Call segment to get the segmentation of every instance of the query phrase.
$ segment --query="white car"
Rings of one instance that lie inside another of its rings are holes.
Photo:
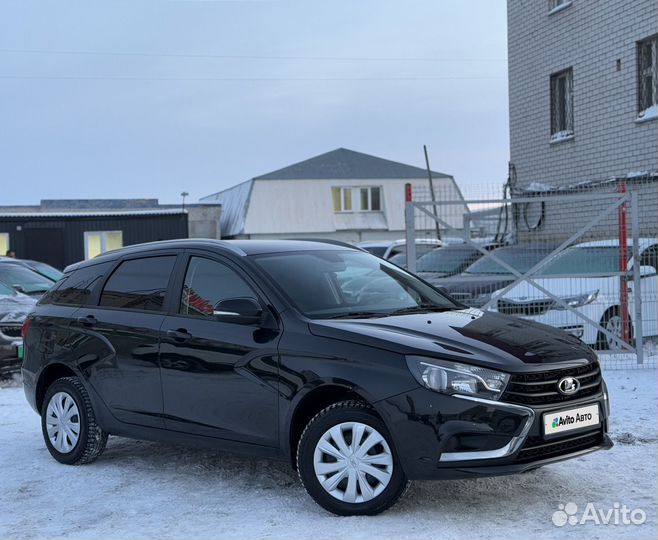
[[[406,253],[406,240],[402,239],[393,241],[388,240],[376,241],[368,241],[357,243],[356,246],[367,251],[376,256],[387,260],[398,254]],[[415,240],[417,258],[430,251],[445,244],[441,240],[430,238],[419,238]]]
[[[599,324],[615,336],[621,337],[623,324],[620,296],[620,275],[611,275],[620,270],[620,249],[618,239],[582,243],[567,248],[539,271],[539,275],[531,278],[539,285],[591,320]],[[493,295],[496,300],[492,310],[557,327],[580,338],[589,345],[604,349],[620,349],[619,341],[606,335],[577,314],[565,308],[525,280],[503,294],[499,291]],[[639,242],[643,331],[643,336],[658,336],[658,242],[654,239],[641,238]],[[627,259],[628,277],[626,281],[628,289],[628,317],[632,336],[636,331],[634,316],[634,287],[632,267],[632,240],[629,238]]]

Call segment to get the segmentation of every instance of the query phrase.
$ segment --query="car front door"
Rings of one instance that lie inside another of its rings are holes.
[[[231,298],[254,298],[264,307],[263,296],[240,268],[222,257],[190,253],[175,292],[179,300],[176,312],[168,315],[163,323],[160,356],[164,402],[165,425],[168,429],[182,432],[274,447],[278,445],[278,359],[277,346],[281,333],[275,323],[270,329],[259,326],[222,322],[215,318],[213,311],[218,302]]]
[[[73,322],[80,337],[76,350],[80,366],[87,371],[91,383],[117,420],[128,423],[163,428],[162,407],[162,390],[158,357],[160,329],[165,317],[166,295],[176,259],[176,254],[124,259],[113,269],[102,290],[98,305],[82,307],[77,311]]]

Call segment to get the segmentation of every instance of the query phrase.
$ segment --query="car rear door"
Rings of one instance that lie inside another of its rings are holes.
[[[238,265],[221,256],[202,252],[190,252],[181,269],[176,286],[173,310],[164,320],[160,355],[166,427],[171,430],[273,447],[278,446],[278,346],[280,329],[221,322],[215,319],[212,308],[221,300],[239,297],[252,297],[266,307],[264,295]]]
[[[162,390],[158,357],[161,326],[164,320],[168,289],[177,257],[175,252],[155,252],[145,255],[122,258],[111,271],[103,286],[97,305],[82,307],[76,314],[73,324],[80,336],[79,361],[86,370],[90,381],[112,413],[119,420],[128,423],[154,427],[164,427],[162,399]]]

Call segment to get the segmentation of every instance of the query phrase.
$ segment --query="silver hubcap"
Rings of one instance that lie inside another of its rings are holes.
[[[317,479],[325,490],[334,497],[342,501],[352,503],[362,503],[377,497],[389,484],[393,470],[393,458],[389,445],[381,434],[369,425],[357,422],[346,422],[337,425],[325,432],[316,445],[314,456],[314,468]]]
[[[53,447],[60,453],[69,453],[74,449],[79,439],[80,431],[80,418],[78,408],[73,398],[67,392],[58,392],[53,395],[48,404],[46,414],[46,425],[48,437]]]
[[[622,324],[621,316],[614,315],[609,318],[607,323],[606,328],[610,333],[614,335],[616,339],[614,339],[608,335],[606,337],[609,350],[610,349],[621,348]]]

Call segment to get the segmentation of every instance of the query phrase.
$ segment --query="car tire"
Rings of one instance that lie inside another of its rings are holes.
[[[604,314],[599,325],[609,330],[615,327],[621,332],[622,323],[621,320],[621,312],[620,307],[616,306],[608,309]],[[597,349],[602,350],[612,350],[609,341],[608,336],[599,331],[597,335]],[[633,346],[633,331],[630,315],[629,315],[628,320],[630,345]],[[620,334],[620,342],[623,343]]]
[[[77,465],[90,463],[99,457],[105,449],[108,436],[98,425],[88,393],[78,377],[67,377],[56,380],[48,389],[42,405],[41,416],[42,433],[47,447],[52,457],[62,464]]]
[[[383,512],[395,504],[407,489],[409,482],[400,464],[390,435],[385,425],[368,404],[353,399],[330,405],[313,417],[302,433],[297,450],[297,469],[302,485],[315,502],[328,511],[341,516],[362,515],[373,515]]]

